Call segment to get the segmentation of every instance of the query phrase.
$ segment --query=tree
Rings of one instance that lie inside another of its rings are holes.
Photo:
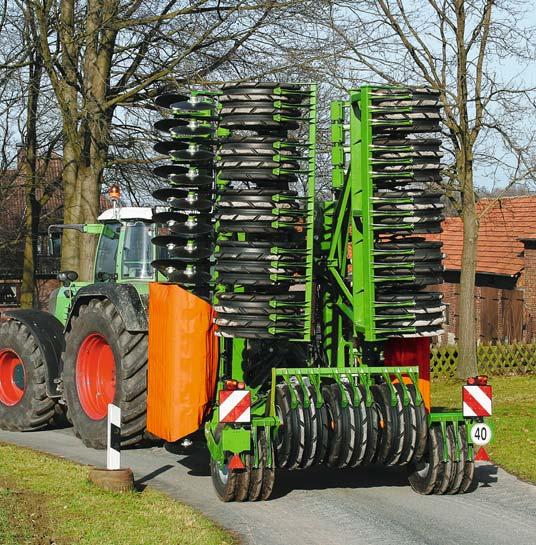
[[[372,75],[390,84],[422,83],[438,91],[444,108],[448,159],[446,190],[449,196],[456,204],[463,223],[463,243],[459,314],[459,358],[458,375],[462,378],[477,374],[474,293],[479,219],[475,204],[475,174],[477,161],[481,173],[492,170],[517,183],[535,175],[526,157],[532,145],[532,137],[521,143],[519,137],[527,136],[526,125],[520,117],[528,109],[534,89],[522,79],[499,67],[504,60],[520,68],[528,61],[534,61],[534,29],[527,26],[523,18],[529,6],[519,2],[492,0],[467,1],[463,0],[370,0],[361,2],[329,1],[325,25],[332,37],[335,47],[344,47],[344,52],[339,55],[340,63],[338,80],[352,78],[354,87],[356,78],[370,79]],[[513,112],[518,122],[504,115],[504,111]]]
[[[31,308],[35,305],[37,248],[42,209],[47,203],[52,193],[58,189],[57,180],[49,175],[49,166],[53,151],[58,141],[58,132],[54,122],[48,116],[51,110],[49,104],[43,113],[43,101],[49,99],[43,87],[43,65],[39,50],[38,36],[34,20],[29,10],[11,4],[10,18],[5,13],[2,22],[3,35],[8,37],[2,48],[0,62],[6,78],[1,82],[5,124],[3,156],[16,157],[18,163],[10,176],[4,171],[3,181],[6,185],[2,200],[9,207],[12,193],[23,192],[23,208],[19,233],[14,233],[11,227],[6,244],[11,246],[14,260],[18,260],[19,250],[22,244],[22,278],[20,303],[23,308]],[[7,140],[16,133],[19,139],[17,154]],[[17,131],[10,130],[10,120],[17,119]]]
[[[51,82],[62,121],[63,137],[65,223],[86,223],[95,221],[99,210],[99,199],[103,173],[109,164],[109,152],[117,125],[121,125],[127,111],[153,98],[161,85],[184,86],[204,82],[224,66],[240,64],[240,48],[281,15],[280,11],[292,7],[295,2],[240,0],[226,4],[204,0],[170,0],[165,3],[155,0],[89,0],[82,2],[71,0],[26,0],[37,22],[43,65]],[[78,270],[83,279],[89,279],[94,248],[88,241],[80,242],[78,232],[65,230],[62,242],[62,268]]]

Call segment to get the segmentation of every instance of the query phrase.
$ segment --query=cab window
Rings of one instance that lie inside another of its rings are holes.
[[[103,281],[107,275],[113,275],[116,271],[116,263],[119,239],[120,223],[110,223],[112,224],[107,224],[108,230],[101,235],[98,246],[95,270],[95,281]]]
[[[122,256],[122,262],[121,267],[123,279],[152,279],[154,276],[154,271],[151,265],[153,259],[153,246],[151,242],[153,236],[153,225],[140,221],[131,221],[126,224],[125,229],[125,239]]]

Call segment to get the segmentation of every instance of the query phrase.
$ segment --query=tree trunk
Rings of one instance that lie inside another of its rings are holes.
[[[84,223],[95,223],[99,213],[99,205],[102,174],[104,166],[99,166],[99,161],[96,159],[89,168],[83,168],[79,170],[79,185],[84,188],[81,201],[81,212],[84,219]],[[79,272],[80,278],[86,281],[93,281],[94,262],[97,242],[97,236],[89,234],[85,234],[81,236],[81,244],[79,250]]]
[[[78,186],[78,176],[79,156],[73,143],[66,139],[63,147],[64,167],[62,177],[64,196],[63,222],[67,224],[80,223],[80,190]],[[79,251],[80,237],[78,231],[67,229],[62,232],[61,251],[61,270],[65,271],[68,270],[79,271]]]
[[[35,307],[36,275],[37,239],[40,211],[40,207],[31,191],[26,197],[25,237],[24,242],[23,273],[21,289],[21,298],[20,303],[22,308],[31,308]]]
[[[469,161],[458,167],[458,171],[463,189],[462,194],[463,249],[462,254],[460,284],[460,292],[458,301],[459,323],[458,343],[459,351],[457,374],[459,378],[464,379],[478,374],[476,345],[475,292],[476,264],[478,233],[478,220],[473,185],[472,161]]]

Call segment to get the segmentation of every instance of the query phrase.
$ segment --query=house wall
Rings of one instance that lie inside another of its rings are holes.
[[[478,334],[477,339],[479,343],[491,344],[498,343],[527,342],[533,341],[536,328],[532,324],[536,315],[536,274],[533,288],[526,288],[520,277],[512,288],[508,288],[485,285],[476,285],[475,290],[475,307],[476,311],[475,328]],[[445,327],[445,334],[440,337],[437,342],[442,345],[457,343],[459,328],[459,321],[458,302],[460,287],[459,282],[446,282],[438,288],[444,295],[444,301],[447,305],[447,323]]]
[[[47,311],[49,298],[52,291],[60,286],[60,283],[55,279],[36,279],[36,308]],[[16,301],[8,303],[0,301],[0,311],[18,307],[19,305],[21,288],[21,284],[20,280],[14,280],[10,281],[0,282],[0,290],[7,287],[10,291],[14,289],[16,293]]]

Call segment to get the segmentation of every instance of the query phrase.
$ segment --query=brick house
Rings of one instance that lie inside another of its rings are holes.
[[[475,293],[476,315],[475,326],[480,343],[492,343],[530,342],[536,338],[536,196],[521,196],[496,199],[483,199],[478,202],[477,208],[480,219],[480,225],[477,254],[476,295]],[[429,237],[443,242],[443,251],[446,255],[444,276],[445,282],[441,287],[447,307],[447,319],[446,332],[439,341],[442,345],[456,342],[458,331],[458,299],[463,235],[461,218],[449,217],[444,221],[442,234]]]
[[[25,178],[19,174],[22,156],[19,152],[18,164],[15,169],[4,171],[0,177],[0,258],[0,308],[18,306],[22,276],[26,210],[25,195]],[[50,291],[57,286],[56,275],[59,269],[60,259],[59,236],[55,240],[51,248],[48,242],[47,230],[49,225],[63,222],[63,196],[61,188],[62,157],[53,155],[46,170],[42,186],[51,186],[53,190],[48,200],[42,209],[38,229],[36,275],[36,290],[37,300],[40,307],[46,306]]]

